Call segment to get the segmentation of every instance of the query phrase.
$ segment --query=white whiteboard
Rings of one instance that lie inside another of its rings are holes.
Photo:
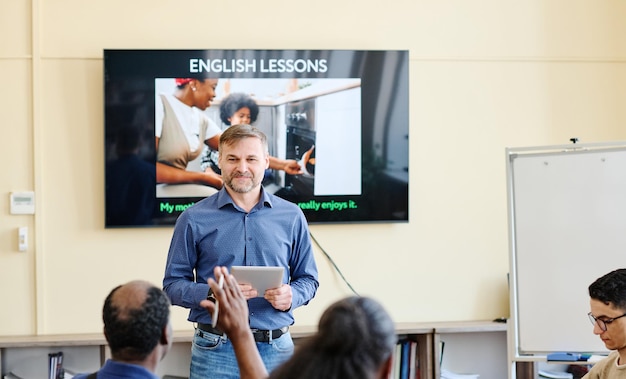
[[[515,330],[516,354],[521,355],[557,352],[606,352],[604,345],[592,332],[593,328],[587,317],[589,310],[588,286],[597,278],[617,268],[626,267],[626,143],[610,144],[556,146],[546,149],[507,149],[507,166],[509,185],[509,208],[511,264],[511,316]]]

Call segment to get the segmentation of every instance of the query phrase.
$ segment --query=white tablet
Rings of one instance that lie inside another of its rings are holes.
[[[236,278],[239,283],[249,284],[258,291],[258,297],[263,297],[266,290],[281,286],[283,277],[284,269],[283,267],[266,266],[232,266],[230,273]]]

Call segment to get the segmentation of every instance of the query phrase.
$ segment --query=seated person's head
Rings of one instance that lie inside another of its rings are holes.
[[[392,365],[392,354],[395,349],[397,341],[394,322],[380,303],[371,298],[354,296],[345,298],[334,303],[321,316],[317,332],[296,349],[294,355],[271,373],[270,379],[289,379],[293,378],[306,379],[388,379]],[[239,365],[240,371],[246,373],[245,378],[266,378],[266,371],[249,328],[248,320],[249,314],[247,303],[236,280],[225,267],[216,267],[214,271],[215,277],[226,276],[221,288],[213,278],[208,278],[208,283],[220,304],[220,310],[217,326],[227,333],[232,341]],[[199,305],[213,314],[216,304],[204,299]]]
[[[618,269],[608,273],[594,281],[588,288],[590,299],[590,311],[589,316],[594,326],[593,333],[599,336],[607,349],[612,350],[623,350],[626,345],[626,269]]]
[[[318,332],[304,343],[296,352],[292,359],[277,369],[271,374],[270,378],[334,378],[351,379],[386,378],[391,367],[391,357],[397,342],[395,331],[395,326],[390,316],[380,303],[370,298],[353,296],[341,300],[331,305],[323,314],[320,320]]]
[[[166,294],[159,288],[145,281],[133,281],[113,289],[106,298],[103,308],[104,333],[111,350],[112,358],[121,361],[141,361],[146,359],[157,347],[161,348],[159,359],[163,357],[169,349],[171,344],[170,303]]]
[[[616,308],[626,311],[626,269],[618,269],[608,273],[594,281],[589,287],[589,294],[591,298],[599,301],[607,305],[611,305]]]

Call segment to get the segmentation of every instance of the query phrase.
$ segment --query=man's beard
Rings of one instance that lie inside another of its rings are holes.
[[[225,185],[237,193],[247,193],[251,191],[258,186],[260,182],[256,180],[252,174],[234,174],[225,178]],[[239,177],[243,177],[249,179],[242,184],[236,183],[235,179],[241,178]]]

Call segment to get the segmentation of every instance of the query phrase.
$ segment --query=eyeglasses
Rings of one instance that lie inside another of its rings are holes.
[[[626,313],[616,317],[612,318],[604,319],[600,319],[593,316],[591,312],[590,313],[589,311],[588,316],[592,324],[593,325],[597,324],[600,328],[603,331],[607,331],[607,325],[620,318],[625,317],[626,317]]]

